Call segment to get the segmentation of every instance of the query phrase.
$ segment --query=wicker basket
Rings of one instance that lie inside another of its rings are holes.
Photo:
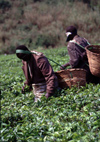
[[[79,68],[75,69],[71,69],[63,70],[55,72],[56,76],[57,76],[58,80],[59,87],[64,88],[69,88],[67,87],[71,88],[73,86],[80,87],[81,86],[85,86],[86,82],[86,70],[82,69],[77,69]]]
[[[88,59],[89,65],[90,70],[93,75],[99,77],[100,77],[100,45],[90,45],[86,47],[86,51]]]

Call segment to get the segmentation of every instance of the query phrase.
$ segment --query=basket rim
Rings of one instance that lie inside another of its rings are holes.
[[[86,51],[89,53],[91,53],[95,55],[99,55],[100,57],[100,54],[98,53],[96,53],[88,49],[88,48],[93,47],[99,47],[100,49],[100,45],[89,45],[85,47]]]
[[[80,68],[73,68],[71,69],[67,69],[54,72],[56,73],[60,73],[64,71],[70,71],[68,72],[75,71],[81,71],[88,72],[84,69]]]

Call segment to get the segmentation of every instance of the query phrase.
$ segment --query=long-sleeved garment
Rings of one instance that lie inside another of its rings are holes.
[[[22,68],[26,78],[26,80],[24,84],[30,85],[33,84],[41,83],[45,82],[46,84],[46,92],[49,93],[53,93],[55,88],[56,88],[57,84],[57,80],[54,72],[49,62],[45,56],[44,57],[43,53],[41,53],[37,52],[36,54],[32,54],[31,57],[31,58],[28,62],[24,61],[22,61],[23,65],[23,67]]]
[[[92,83],[96,83],[98,82],[98,78],[92,75],[89,68],[88,63],[88,59],[86,53],[85,47],[88,46],[88,41],[84,38],[81,37],[77,35],[73,38],[74,39],[68,42],[68,47],[67,45],[68,52],[70,59],[69,63],[72,68],[82,68],[86,70],[87,72],[86,77],[87,83],[92,82]],[[78,46],[80,45],[83,47]]]
[[[67,46],[69,57],[70,55],[70,61],[69,62],[71,67],[74,68],[82,68],[87,69],[88,68],[86,64],[88,64],[88,60],[85,56],[86,52],[85,48],[88,44],[87,40],[77,35],[76,35],[73,40],[68,42],[68,46]],[[80,45],[83,47],[78,46]]]

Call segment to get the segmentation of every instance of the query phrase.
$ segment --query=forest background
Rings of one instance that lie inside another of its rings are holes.
[[[0,54],[7,54],[14,53],[15,51],[16,46],[23,44],[27,46],[28,48],[33,49],[41,48],[42,49],[51,47],[55,48],[56,47],[61,47],[66,45],[66,38],[65,34],[66,28],[67,26],[72,25],[76,26],[78,29],[78,34],[88,39],[88,41],[92,44],[99,44],[100,42],[100,1],[98,0],[27,0],[0,0],[0,50]]]

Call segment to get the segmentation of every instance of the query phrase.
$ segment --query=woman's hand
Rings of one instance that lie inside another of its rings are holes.
[[[65,68],[63,64],[60,68],[62,70],[64,70],[66,67]]]
[[[28,90],[28,92],[32,91],[32,85],[30,85],[26,87],[26,86],[25,84],[22,88],[22,91],[21,91],[24,95],[26,91],[27,92]]]
[[[70,64],[68,63],[65,64],[60,67],[61,70],[63,70],[68,66],[70,66]]]
[[[26,86],[25,84],[22,88],[22,91],[21,91],[24,95],[25,93],[25,86]]]

